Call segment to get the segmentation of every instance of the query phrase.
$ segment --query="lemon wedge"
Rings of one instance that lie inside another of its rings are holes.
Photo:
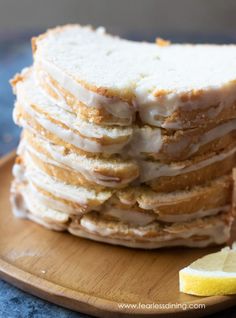
[[[223,248],[221,251],[207,255],[197,260],[187,267],[183,268],[179,273],[179,281],[180,291],[189,294],[195,295],[202,296],[225,295],[236,294],[236,242],[232,245],[232,250],[228,247]]]

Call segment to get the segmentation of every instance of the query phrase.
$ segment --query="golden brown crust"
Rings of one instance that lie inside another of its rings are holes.
[[[187,245],[200,247],[211,244],[223,242],[229,238],[229,232],[232,221],[232,215],[230,211],[215,216],[189,222],[177,224],[160,223],[156,222],[149,226],[142,235],[138,235],[137,232],[131,230],[131,228],[125,224],[110,218],[105,217],[97,212],[91,212],[86,215],[96,226],[93,232],[88,231],[88,229],[83,227],[80,221],[83,217],[80,212],[77,214],[57,219],[52,216],[48,215],[41,216],[37,211],[26,210],[25,213],[28,218],[42,225],[55,230],[67,230],[72,234],[109,243],[123,245],[132,247],[149,248],[157,248],[165,246],[180,245]],[[103,229],[108,229],[112,230],[110,234],[103,236],[98,233],[96,233]],[[222,239],[216,241],[215,236],[216,233],[222,233]],[[20,189],[16,189],[12,195],[17,196],[21,195]],[[205,229],[213,229],[212,233],[199,233]],[[187,239],[182,237],[186,233],[191,234]],[[198,233],[196,233],[196,229],[200,229]],[[21,183],[18,188],[21,188]],[[194,229],[193,233],[190,232]]]
[[[223,121],[236,118],[236,100],[230,105],[228,107],[224,107],[215,117],[208,115],[215,112],[220,105],[219,104],[215,105],[209,105],[209,107],[205,107],[199,111],[198,109],[192,109],[190,110],[186,107],[181,107],[176,109],[169,117],[165,118],[158,116],[155,117],[156,120],[163,120],[166,126],[171,125],[171,127],[173,123],[178,123],[177,126],[184,127],[184,129],[188,129],[212,123],[217,124]]]
[[[199,185],[203,185],[214,179],[230,173],[235,165],[236,161],[236,155],[235,153],[230,156],[222,160],[200,169],[174,176],[163,176],[146,183],[148,185],[156,192],[166,192],[166,193],[178,190],[187,190]],[[104,186],[100,186],[97,182],[89,180],[79,172],[67,167],[61,168],[54,165],[44,162],[32,154],[31,155],[37,163],[46,173],[64,182],[87,187],[89,186],[97,190],[101,190],[107,188]],[[115,184],[111,187],[116,188],[125,187],[138,177],[139,173],[138,165],[132,165],[134,166],[128,165],[121,170],[108,169],[100,167],[96,169],[96,173],[102,175],[106,178],[113,178]],[[28,140],[32,148],[35,148],[37,152],[42,153],[52,159],[49,153],[44,150],[43,146],[34,139]],[[126,179],[128,183],[124,183]]]
[[[42,188],[34,184],[34,186],[37,190],[38,191],[45,196],[54,200],[62,203],[70,207],[74,210],[74,214],[71,215],[81,215],[85,213],[86,211],[90,209],[91,208],[87,205],[82,205],[77,202],[76,202],[69,200],[64,199],[60,197],[54,195],[53,193],[49,192]]]
[[[70,151],[80,155],[85,155],[88,157],[93,158],[97,158],[97,157],[106,159],[107,158],[114,158],[118,157],[116,155],[112,155],[109,153],[105,153],[99,154],[85,151],[71,144],[66,142],[59,138],[54,134],[50,132],[40,125],[35,118],[30,115],[24,111],[24,109],[18,104],[15,109],[16,111],[16,115],[19,119],[22,118],[26,121],[28,125],[42,137],[45,138],[55,144],[61,146],[65,147],[66,151]]]
[[[139,169],[136,163],[129,160],[116,160],[111,161],[114,163],[114,169],[107,168],[104,162],[104,166],[96,167],[94,168],[94,172],[105,178],[110,178],[117,182],[116,187],[123,187],[122,183],[126,180],[130,182],[138,177],[139,173]],[[54,159],[51,155],[45,148],[42,142],[38,140],[36,136],[32,133],[25,129],[24,134],[24,138],[30,146],[34,148],[39,154],[41,153],[49,159]],[[72,152],[65,148],[64,151],[64,155],[67,155],[73,153],[73,150]],[[122,168],[115,168],[115,164],[123,163]],[[91,185],[96,185],[96,183],[91,181],[86,181]],[[82,182],[82,174],[81,179],[77,182]],[[74,171],[68,167],[66,168],[72,171]],[[86,180],[84,177],[84,183]],[[86,160],[86,157],[83,159]]]
[[[10,83],[12,87],[14,94],[16,94],[16,85],[20,82],[24,80],[24,78],[25,78],[23,73],[17,73],[10,81]]]
[[[150,186],[150,187],[157,192],[170,192],[178,190],[187,190],[192,188],[192,187],[208,183],[212,180],[222,176],[230,173],[236,164],[236,153],[233,153],[231,156],[227,157],[222,160],[214,162],[202,168],[189,172],[181,174],[174,176],[162,176],[146,183]],[[196,160],[191,163],[195,164],[204,160],[204,157],[200,156],[199,161]],[[212,152],[211,156],[218,155]]]
[[[100,87],[93,85],[89,83],[84,80],[78,78],[74,78],[77,82],[86,88],[96,93],[104,96],[110,98],[118,98],[122,100],[127,102],[131,102],[132,98],[134,97],[130,90],[126,90],[120,91],[115,89],[104,87]],[[38,43],[49,35],[54,34],[61,32],[68,28],[79,27],[81,26],[78,24],[68,24],[68,25],[56,27],[57,28],[47,30],[44,34],[42,34],[37,37],[33,37],[32,40],[32,50],[34,56],[37,53]],[[107,36],[112,37],[112,36],[107,34]],[[92,29],[92,28],[93,27],[89,26],[88,27]]]
[[[151,190],[146,187],[130,188],[123,190],[114,191],[113,195],[103,203],[99,205],[101,211],[105,211],[107,207],[111,208],[112,207],[129,211],[130,210],[134,210],[141,213],[152,215],[161,216],[178,216],[185,215],[201,211],[210,210],[216,208],[224,207],[231,204],[233,181],[231,174],[226,177],[216,179],[208,185],[202,187],[198,187],[186,195],[186,192],[176,192],[176,198],[171,200],[166,196],[160,197],[159,204],[157,199],[156,201],[154,210],[140,207],[151,202],[146,195]],[[56,196],[52,193],[47,191],[35,184],[34,185],[38,190],[47,197],[57,200],[75,209],[75,214],[77,214],[78,208],[80,212],[90,211],[94,207],[98,208],[99,200],[92,200],[86,205],[81,205],[72,201],[63,199]],[[22,157],[18,157],[19,164],[24,164],[24,161]],[[131,193],[132,200],[128,203],[124,203],[124,200],[129,201],[129,196]],[[27,183],[23,182],[22,186]]]
[[[31,43],[32,53],[35,54],[37,49],[37,42],[40,38],[40,36],[36,37],[32,37],[31,39]]]
[[[73,133],[78,135],[86,139],[97,142],[104,146],[106,146],[114,144],[122,144],[122,143],[126,144],[130,137],[130,135],[128,134],[126,135],[113,138],[110,137],[105,135],[99,138],[93,137],[89,137],[85,136],[78,130],[76,130],[72,128],[70,128],[62,122],[57,120],[54,118],[48,115],[48,113],[40,108],[36,105],[31,104],[31,106],[34,110],[35,111],[44,117],[45,117],[49,120],[54,124],[58,126],[63,128],[63,129],[72,131]]]
[[[208,114],[213,112],[219,105],[210,105],[200,110],[198,109],[189,111],[189,109],[184,107],[178,108],[169,116],[166,118],[159,116],[155,116],[155,120],[164,121],[165,125],[171,125],[176,122],[188,129],[197,127],[200,125],[205,125],[206,121],[213,125],[229,119],[236,118],[236,101],[231,105],[223,109],[216,117],[210,118]],[[79,101],[70,93],[59,85],[57,81],[44,71],[45,74],[47,74],[47,78],[52,85],[58,90],[75,113],[78,113],[81,118],[97,124],[104,124],[108,123],[121,124],[128,124],[128,119],[123,119],[115,117],[106,111],[104,107],[99,108],[95,107],[89,107],[80,101]],[[181,95],[182,102],[193,101],[200,98],[205,93],[201,90],[191,90],[193,91]],[[40,77],[38,77],[41,85],[49,95],[58,100],[59,97],[49,84],[45,81],[40,81]],[[164,96],[171,92],[167,90],[157,90],[153,93],[155,97],[159,97]],[[135,118],[133,116],[133,122],[135,122]]]
[[[103,107],[99,107],[86,106],[85,104],[78,100],[70,92],[65,89],[53,78],[44,70],[43,70],[44,77],[45,81],[40,77],[42,76],[38,76],[38,80],[42,88],[53,98],[59,102],[62,96],[69,107],[71,107],[72,111],[79,115],[81,118],[94,123],[99,124],[113,123],[114,124],[127,125],[131,123],[129,118],[119,118],[115,116],[110,113]],[[43,71],[39,65],[34,66],[36,74]],[[58,90],[61,93],[58,96]],[[130,105],[130,109],[132,108]],[[52,88],[55,87],[55,89]]]
[[[140,187],[131,187],[117,191],[116,195],[121,202],[132,207],[136,205],[144,209],[150,210],[151,208],[155,213],[170,214],[184,214],[193,213],[203,209],[206,210],[229,204],[231,203],[233,182],[231,174],[224,178],[215,179],[211,182],[203,186],[194,187],[191,191],[176,191],[174,196],[169,196],[165,193],[161,193],[161,196],[153,196],[156,193],[150,192],[150,188],[142,186]]]
[[[199,248],[216,245],[217,243],[213,241],[210,236],[197,235],[191,236],[188,240],[184,239],[171,239],[167,241],[163,242],[154,241],[146,240],[138,238],[132,238],[132,241],[129,237],[123,238],[125,237],[112,237],[102,236],[96,233],[92,233],[85,230],[80,227],[75,225],[75,227],[73,222],[68,230],[71,234],[80,237],[96,241],[110,244],[123,246],[131,248],[144,249],[153,249],[180,246],[185,246]],[[227,238],[223,241],[227,241],[228,237]]]
[[[216,152],[216,153],[221,152],[225,150],[230,147],[233,148],[236,144],[236,127],[226,134],[221,134],[223,135],[216,138],[205,143],[205,144],[201,142],[204,140],[204,135],[211,131],[213,129],[217,128],[218,124],[212,122],[207,125],[192,129],[172,131],[161,129],[162,137],[162,145],[161,149],[157,152],[149,153],[146,154],[146,157],[168,163],[182,161],[189,159],[193,160],[199,156],[207,155]],[[220,125],[226,124],[230,124],[230,120],[225,122],[221,122]]]
[[[166,40],[159,37],[157,37],[155,41],[158,46],[165,47],[170,45],[172,43],[168,40]]]
[[[153,223],[153,225],[148,227],[143,233],[142,235],[138,235],[132,231],[131,227],[122,223],[110,220],[98,213],[94,212],[90,212],[88,215],[91,222],[97,226],[92,233],[101,235],[98,230],[105,229],[109,229],[110,231],[109,235],[105,235],[108,239],[114,238],[118,238],[122,240],[133,240],[139,242],[151,241],[156,238],[166,239],[167,241],[171,240],[174,245],[175,240],[178,240],[178,235],[181,239],[181,234],[188,233],[194,228],[199,228],[199,232],[203,229],[213,227],[221,222],[222,231],[224,226],[228,228],[231,224],[232,220],[231,215],[231,211],[223,213],[217,216],[213,216],[207,217],[202,219],[180,224],[168,225],[170,224],[163,224],[161,225],[157,222]],[[196,241],[206,240],[206,239],[211,237],[212,234],[199,234],[195,233],[189,236],[189,237]],[[70,226],[73,230],[78,229],[82,229],[86,232],[90,232],[88,229],[83,227],[80,223],[80,221],[75,219]],[[176,238],[170,239],[169,235],[174,235]],[[87,215],[84,217],[88,219]]]
[[[151,181],[146,182],[151,188],[158,192],[172,192],[170,191],[189,189],[196,185],[200,185],[230,172],[236,163],[236,155],[234,152],[232,155],[221,160],[212,163],[202,168],[187,173],[183,173],[175,176],[165,176],[157,177]],[[87,153],[77,148],[70,144],[66,143],[53,134],[46,130],[37,123],[34,118],[24,113],[25,118],[36,131],[40,133],[42,137],[47,139],[55,144],[65,147],[65,154],[74,152],[79,155],[83,155],[87,157],[91,157],[103,159],[103,154],[94,156],[94,153]],[[130,163],[130,164],[122,170],[118,171],[107,169],[102,167],[97,171],[98,173],[108,177],[117,177],[122,180],[131,178],[130,182],[138,177],[139,173],[139,168],[137,163],[130,161],[126,161]],[[212,152],[207,154],[196,156],[190,160],[178,162],[179,165],[191,166],[205,160],[218,155],[218,152]],[[44,150],[43,145],[40,145],[36,142],[37,138],[30,139],[29,132],[26,131],[26,137],[33,147],[38,147],[39,151],[50,157],[50,154]],[[223,150],[226,152],[230,151],[236,145],[234,144]],[[123,160],[119,155],[116,160]]]
[[[134,210],[141,212],[155,213],[160,216],[171,215],[183,215],[212,209],[231,204],[232,198],[233,180],[231,174],[226,177],[215,179],[203,186],[199,186],[187,191],[177,191],[170,195],[167,193],[161,193],[156,195],[149,187],[142,186],[136,187],[130,187],[120,190],[118,189],[110,191],[114,195],[110,197],[104,202],[99,202],[99,200],[95,199],[90,200],[86,205],[79,204],[87,209],[99,206],[102,210],[102,207],[111,206],[119,208]],[[59,174],[59,170],[55,170],[51,171],[51,165],[44,167],[42,162],[38,161],[36,157],[32,156],[32,158],[43,171],[47,168],[50,175],[60,182],[60,181],[64,182],[63,177],[67,178],[67,170]],[[43,189],[36,185],[46,195],[50,193],[49,197],[56,199],[54,194]],[[24,157],[21,156],[22,162],[27,170],[27,161],[24,162]],[[85,188],[95,190],[97,189],[89,187]],[[71,200],[66,200],[65,205]],[[67,180],[65,183],[70,184]]]
[[[99,169],[98,168],[96,172],[104,176],[104,179],[108,178],[112,178],[114,183],[113,187],[106,187],[101,185],[97,182],[88,179],[81,173],[67,167],[61,167],[51,164],[40,159],[35,155],[28,151],[31,157],[37,166],[47,174],[57,180],[67,184],[71,184],[76,186],[80,186],[93,189],[98,192],[104,190],[112,188],[116,188],[116,189],[125,187],[130,179],[135,179],[137,176],[137,170],[132,172],[131,167],[128,167],[122,171],[112,171]],[[124,182],[127,180],[127,183]]]
[[[104,190],[105,187],[103,187],[88,181],[82,174],[77,171],[75,171],[71,169],[64,168],[48,163],[45,162],[41,160],[35,155],[31,153],[30,152],[30,157],[40,170],[44,171],[45,173],[56,180],[57,180],[66,184],[77,186],[82,186],[87,188],[91,187],[92,189],[96,191],[100,191]]]
[[[159,152],[142,154],[144,158],[155,160],[160,160],[164,163],[176,162],[183,161],[187,159],[191,160],[193,163],[197,162],[200,156],[205,156],[206,158],[213,155],[224,151],[227,149],[231,149],[236,146],[235,138],[236,136],[236,129],[222,136],[202,145],[191,155],[192,149],[201,141],[202,135],[210,129],[214,128],[216,124],[213,124],[199,129],[184,131],[178,131],[172,134],[170,132],[162,130],[162,146]],[[54,143],[66,147],[68,150],[73,151],[79,154],[83,154],[89,157],[110,158],[121,158],[123,154],[113,154],[104,152],[97,154],[80,149],[64,141],[41,126],[37,121],[37,120],[27,113],[21,105],[16,104],[16,113],[19,118],[23,117],[28,124],[43,137],[48,139]],[[108,145],[112,142],[111,139],[105,136],[101,139],[91,138],[87,139],[94,140],[102,145]],[[124,146],[127,140],[131,136],[123,136],[125,137],[116,138],[112,143],[116,145],[123,142]],[[49,117],[45,114],[50,120],[64,128],[68,128],[63,124]],[[125,154],[126,157],[133,159],[130,155]],[[79,134],[78,131],[74,132]]]
[[[37,42],[38,42],[44,39],[50,34],[55,34],[61,32],[62,32],[66,29],[76,27],[81,27],[81,25],[77,24],[67,24],[63,26],[55,26],[57,27],[47,29],[46,32],[43,33],[37,36],[33,37],[32,37],[31,41],[32,45],[32,50],[33,54],[35,54],[37,49]],[[92,26],[87,26],[90,27]]]

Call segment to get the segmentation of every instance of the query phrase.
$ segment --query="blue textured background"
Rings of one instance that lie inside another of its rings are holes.
[[[30,40],[31,34],[23,35],[8,35],[6,39],[0,36],[0,156],[15,148],[19,139],[20,129],[13,124],[12,120],[12,110],[14,102],[14,97],[9,84],[9,80],[14,74],[32,63]],[[52,317],[63,318],[88,317],[88,316],[70,311],[51,304],[36,297],[30,295],[0,280],[0,317],[9,318],[45,318]],[[236,38],[226,37],[221,37],[215,36],[210,39],[199,35],[197,36],[170,36],[169,38],[177,41],[198,42],[208,42],[223,43],[236,42]],[[214,318],[221,317],[236,318],[236,308],[232,308],[223,312],[208,317]],[[128,38],[140,39],[140,35],[130,34]],[[153,35],[152,39],[156,38]]]

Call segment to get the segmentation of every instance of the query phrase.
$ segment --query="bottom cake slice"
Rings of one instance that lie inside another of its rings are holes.
[[[36,187],[32,193],[33,186],[27,179],[27,175],[23,164],[19,162],[15,167],[15,179],[12,185],[11,200],[12,200],[13,210],[16,215],[30,219],[48,228],[62,231],[66,230],[74,235],[108,243],[139,248],[156,248],[168,246],[183,246],[202,247],[214,244],[220,244],[224,243],[229,239],[231,226],[233,220],[230,199],[226,193],[225,199],[221,202],[221,206],[208,210],[209,215],[203,213],[202,215],[193,219],[181,219],[181,213],[176,214],[176,222],[161,219],[157,211],[145,210],[141,208],[137,209],[137,202],[133,203],[137,210],[130,209],[128,214],[123,202],[116,203],[117,199],[112,198],[111,194],[103,193],[101,205],[87,208],[74,206],[72,202],[59,200],[55,197],[47,197],[47,193],[38,193]],[[228,180],[223,178],[214,182],[222,184]],[[118,206],[119,207],[123,207],[117,215]],[[230,186],[228,191],[233,191]],[[139,200],[143,199],[141,195]]]

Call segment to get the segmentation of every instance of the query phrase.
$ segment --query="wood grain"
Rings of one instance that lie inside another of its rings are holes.
[[[7,281],[28,292],[65,307],[101,317],[125,317],[131,314],[135,314],[140,317],[163,315],[172,318],[174,313],[177,317],[200,317],[223,309],[236,304],[236,297],[223,296],[215,297],[195,297],[178,292],[178,271],[197,258],[217,250],[217,248],[194,249],[188,248],[171,248],[153,251],[136,250],[108,245],[78,238],[66,233],[60,233],[48,230],[30,221],[14,218],[11,213],[9,198],[9,189],[11,178],[11,170],[14,158],[14,153],[0,161],[0,277]],[[162,309],[155,308],[151,309],[139,308],[119,308],[118,303],[147,304],[166,304],[201,303],[206,304],[206,309],[190,309],[184,310],[180,308]],[[234,227],[234,240],[236,240],[236,228]]]

